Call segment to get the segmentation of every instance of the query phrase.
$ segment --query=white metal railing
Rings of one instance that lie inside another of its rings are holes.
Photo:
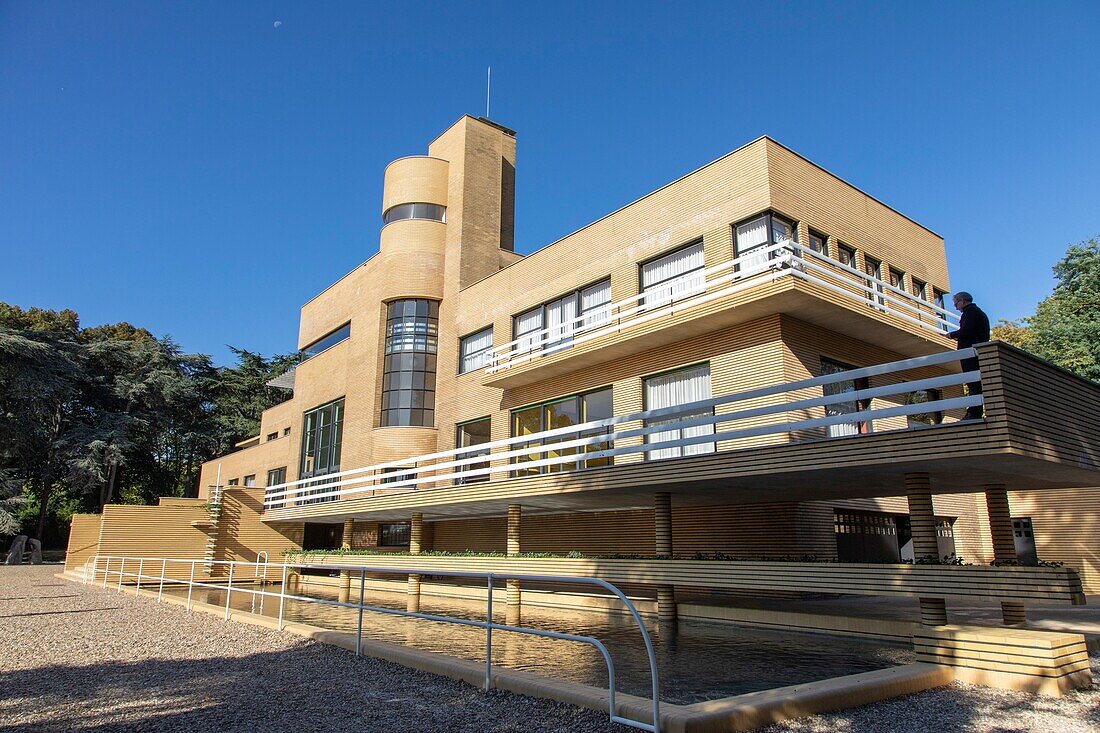
[[[785,277],[792,277],[816,284],[844,297],[869,305],[880,311],[937,334],[958,328],[958,318],[941,306],[790,240],[786,240],[687,275],[676,281],[682,287],[670,288],[667,283],[659,290],[641,293],[610,303],[566,321],[528,333],[491,349],[486,359],[485,374],[493,374],[610,334],[671,315],[680,310],[689,308]]]
[[[358,613],[355,650],[356,656],[361,656],[364,611],[479,628],[486,631],[484,688],[487,692],[493,684],[492,635],[494,630],[581,643],[594,647],[601,655],[608,669],[608,704],[610,720],[638,729],[659,733],[660,725],[659,676],[652,639],[635,605],[619,588],[601,578],[412,568],[234,561],[213,561],[229,567],[225,583],[195,580],[196,566],[208,561],[193,559],[96,555],[91,560],[91,577],[85,562],[83,585],[96,585],[101,573],[103,589],[117,577],[116,592],[121,593],[125,578],[133,579],[136,595],[140,595],[143,580],[156,585],[158,603],[163,599],[165,585],[185,585],[187,589],[186,608],[191,609],[194,588],[225,590],[224,619],[230,620],[232,594],[251,594],[255,608],[255,598],[279,598],[277,629],[284,629],[285,601],[290,600],[353,609]],[[622,602],[637,624],[645,646],[650,674],[653,724],[619,716],[616,712],[616,674],[613,660],[605,645],[596,637],[498,623],[493,620],[493,592],[498,580],[517,580],[523,582],[583,584],[598,587],[614,595]],[[487,592],[485,620],[468,619],[365,604],[365,581],[368,574],[426,575],[485,580]],[[359,599],[357,603],[285,593],[290,570],[317,570],[359,573]],[[279,592],[263,589],[268,585],[267,572],[269,567],[282,568]],[[190,567],[187,578],[169,577],[169,563]],[[251,573],[236,574],[237,586],[233,585],[236,568],[251,568]],[[137,572],[127,572],[127,563],[137,565]],[[258,585],[259,589],[241,586]],[[110,569],[117,562],[117,570]]]
[[[930,377],[828,395],[802,397],[798,391],[941,365],[977,356],[972,348],[903,360],[756,389],[675,406],[622,415],[561,428],[338,472],[319,478],[302,479],[267,487],[264,501],[265,509],[280,509],[292,503],[310,503],[360,494],[381,495],[418,490],[421,485],[470,479],[568,464],[578,467],[588,461],[640,453],[784,433],[791,433],[904,416],[982,406],[983,395],[962,396],[912,404],[899,404],[825,416],[788,419],[789,413],[854,403],[981,381],[979,371]],[[708,425],[714,426],[715,432],[685,437],[651,440],[654,435]],[[739,408],[738,403],[776,396],[772,404]],[[719,424],[753,420],[754,424],[718,431]],[[758,424],[760,418],[778,418],[773,422]],[[732,406],[732,411],[719,412],[714,408]],[[624,424],[642,422],[641,428]],[[534,454],[560,454],[545,458]],[[640,443],[628,439],[643,437]]]

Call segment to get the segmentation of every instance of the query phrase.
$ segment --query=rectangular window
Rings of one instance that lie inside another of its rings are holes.
[[[286,482],[286,467],[279,467],[281,468],[270,469],[267,474],[267,486],[274,486],[282,484]]]
[[[404,547],[410,544],[410,523],[386,523],[379,525],[379,546],[384,547]]]
[[[285,427],[282,432],[283,437],[284,436],[288,436],[291,432],[291,428],[289,427]]]
[[[932,411],[925,413],[907,415],[907,427],[920,427],[924,425],[933,425],[942,424],[944,414],[940,411]],[[941,392],[935,388],[911,392],[907,396],[906,404],[921,404],[941,400]]]
[[[268,441],[274,440],[278,438],[280,434],[276,431],[271,433],[267,434],[266,439]]]
[[[493,328],[490,326],[478,332],[460,339],[460,356],[459,373],[463,374],[481,368],[487,364],[493,347]]]
[[[517,342],[515,348],[518,353],[543,350],[551,351],[563,348],[571,344],[573,336],[576,332],[608,322],[610,318],[610,279],[606,279],[533,308],[513,318],[513,337]]]
[[[644,294],[643,305],[647,308],[658,307],[703,292],[705,288],[705,263],[703,243],[698,242],[641,265],[641,289]]]
[[[866,389],[869,383],[865,377],[855,380],[847,380],[826,384],[822,386],[824,396],[844,395],[860,389]],[[853,435],[870,432],[870,423],[863,421],[848,423],[840,423],[827,426],[827,433],[829,437],[837,437]],[[869,400],[862,404],[855,399],[832,403],[825,406],[825,413],[828,417],[855,413],[870,407]],[[821,376],[842,373],[856,368],[849,365],[821,358]]]
[[[927,299],[926,290],[927,284],[924,282],[914,277],[912,280],[912,291],[915,296],[921,299]]]
[[[710,399],[711,391],[709,364],[703,364],[670,373],[647,378],[644,383],[645,411],[682,405]],[[715,434],[715,424],[709,423],[691,427],[675,427],[646,436],[646,443],[659,443]],[[645,454],[648,460],[654,460],[715,452],[715,445],[712,441],[682,446],[676,446],[649,451]],[[714,414],[713,408],[709,407],[681,413],[664,418],[646,421],[646,427],[677,423]]]
[[[251,487],[255,486],[256,475],[248,475],[244,476],[243,483],[244,487]]]
[[[767,267],[769,260],[775,257],[774,251],[769,253],[771,246],[787,241],[797,241],[797,231],[794,223],[772,212],[767,212],[735,226],[735,257],[739,259],[738,271],[753,274]]]
[[[808,245],[811,250],[815,252],[827,255],[827,240],[826,236],[811,229],[809,232],[809,240]]]
[[[893,268],[889,268],[889,281],[892,286],[899,289],[904,290],[904,273]]]
[[[337,400],[304,413],[303,418],[303,433],[299,477],[303,479],[323,476],[340,470],[344,398]],[[298,503],[307,503],[317,500],[303,499]],[[323,500],[332,500],[336,497],[327,497]],[[309,492],[305,492],[301,496],[308,496]],[[332,489],[319,489],[326,492]]]
[[[613,401],[611,387],[592,392],[564,398],[547,403],[514,410],[512,414],[512,437],[521,437],[541,432],[604,419],[612,416]],[[596,452],[611,448],[608,443],[601,442],[586,446],[558,449],[517,457],[512,461],[519,466],[513,475],[528,475],[611,465],[613,461],[608,457],[567,461],[542,467],[522,468],[522,464],[543,459],[564,457]],[[567,433],[542,440],[535,440],[514,445],[514,449],[532,446],[552,444],[609,432],[609,428],[597,428],[572,434]]]
[[[491,422],[489,417],[456,425],[456,448],[464,448],[490,442],[490,432]],[[456,478],[455,484],[468,484],[489,481],[492,477],[488,474],[480,474],[472,476]],[[465,466],[458,467],[455,473],[489,468],[489,461],[472,463]],[[462,460],[490,454],[489,448],[479,451],[472,451],[458,455],[455,459]]]
[[[866,281],[868,287],[880,294],[884,292],[881,282],[876,282],[882,280],[882,273],[881,262],[865,255],[865,271],[869,277]],[[879,306],[883,306],[885,302],[881,295],[876,296],[869,292],[866,297],[873,302],[877,302]]]
[[[233,478],[228,480],[227,485],[230,486],[238,486],[239,484],[239,478]]]
[[[389,488],[399,488],[403,486],[413,487],[416,484],[408,483],[415,480],[417,477],[415,466],[391,466],[391,467],[379,470],[378,473],[383,474],[392,474],[381,479],[380,483],[388,485],[395,484],[395,486],[386,486]]]
[[[856,251],[852,248],[842,244],[838,244],[838,259],[841,264],[851,268],[856,268]]]
[[[351,326],[349,322],[303,348],[304,359],[309,359],[334,346],[350,337]]]
[[[937,289],[933,288],[933,301],[938,309],[937,316],[941,321],[940,327],[942,331],[947,332],[949,329],[945,319],[946,310],[945,303],[945,293]]]

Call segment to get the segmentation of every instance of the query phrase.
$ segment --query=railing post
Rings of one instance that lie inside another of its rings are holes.
[[[226,593],[225,612],[224,619],[228,621],[230,613],[230,601],[233,577],[235,561],[229,561],[229,572]]]
[[[116,593],[121,593],[125,567],[126,558],[122,556],[120,566],[118,583],[117,586]]]
[[[493,603],[493,574],[489,572],[487,578],[486,646],[485,689],[488,692],[492,685],[492,668],[491,664],[492,656]]]
[[[143,572],[143,568],[144,558],[139,558],[139,566],[135,594],[136,596],[140,596],[140,586],[142,578]]]
[[[188,585],[188,591],[186,605],[186,609],[190,611],[192,607],[192,595],[194,584],[194,579],[196,563],[196,560],[191,560],[190,575]]]
[[[110,562],[111,558],[108,555],[106,558],[104,579],[103,584],[103,588],[106,589],[108,582]]]
[[[361,640],[363,619],[365,590],[365,569],[361,569],[361,576],[358,615],[356,649],[356,656],[361,656]]]
[[[166,571],[166,567],[167,559],[162,557],[162,566],[157,600],[158,604],[162,599],[165,579]]]
[[[284,605],[286,594],[287,570],[287,563],[283,563],[282,580],[280,587],[280,596],[277,629],[282,632],[283,629]]]

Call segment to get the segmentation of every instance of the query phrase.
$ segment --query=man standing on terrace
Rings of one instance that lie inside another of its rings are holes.
[[[974,303],[972,295],[964,290],[953,295],[954,308],[960,312],[960,328],[947,334],[949,338],[955,339],[960,349],[967,348],[990,340],[990,324],[988,316]],[[961,359],[961,365],[964,372],[978,370],[979,366],[977,357]],[[964,419],[983,419],[983,408],[979,406],[971,406],[966,411]],[[981,381],[967,383],[969,395],[977,395],[982,393]]]

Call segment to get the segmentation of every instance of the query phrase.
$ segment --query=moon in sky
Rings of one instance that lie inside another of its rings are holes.
[[[277,28],[281,27],[282,23],[282,21],[281,20],[277,20],[273,22],[273,27],[277,29]]]

